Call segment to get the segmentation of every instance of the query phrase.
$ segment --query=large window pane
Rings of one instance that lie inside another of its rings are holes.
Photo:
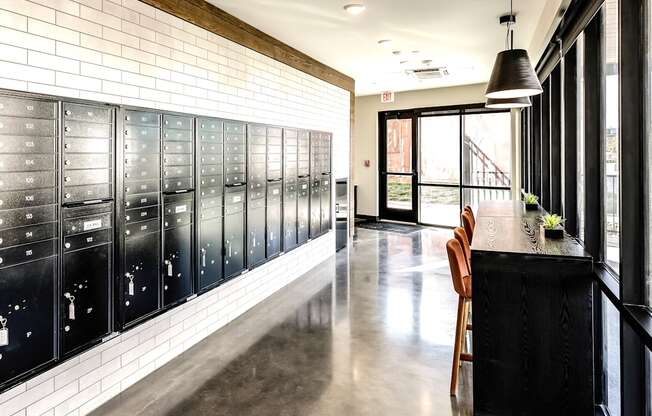
[[[464,185],[511,187],[511,117],[509,111],[499,113],[475,114],[464,115],[463,156],[463,181]]]
[[[387,207],[392,209],[411,210],[412,208],[412,179],[410,176],[394,175],[387,175]]]
[[[585,209],[584,211],[585,202],[585,119],[584,58],[584,36],[582,32],[578,38],[576,43],[577,55],[577,129],[577,217],[579,234],[579,239],[584,241],[585,235]]]
[[[459,184],[459,161],[460,119],[459,115],[446,116],[420,117],[420,130],[419,140],[420,152],[419,156],[420,170],[420,182],[426,183],[449,184]]]
[[[619,53],[618,40],[618,0],[606,0],[604,8],[603,31],[602,29],[604,47],[602,72],[604,76],[603,85],[605,90],[604,99],[605,116],[603,130],[603,211],[604,259],[615,272],[619,271],[620,254],[619,245],[619,140],[619,80],[618,57]]]
[[[458,226],[460,223],[460,211],[459,188],[454,187],[419,186],[419,211],[420,217],[419,221],[425,224],[448,226]]]
[[[511,190],[493,189],[482,189],[464,188],[462,193],[463,195],[462,200],[464,205],[470,205],[475,212],[477,212],[479,205],[482,201],[493,200],[507,200],[511,199]]]
[[[603,293],[602,297],[603,333],[603,355],[605,375],[605,400],[611,416],[615,416],[620,415],[621,406],[620,403],[620,385],[621,381],[620,374],[620,318],[619,313],[615,306],[614,306]]]
[[[387,157],[387,171],[393,173],[412,173],[412,119],[393,119],[387,121],[386,139]]]

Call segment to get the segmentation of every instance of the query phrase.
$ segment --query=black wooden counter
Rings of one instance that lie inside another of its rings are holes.
[[[477,213],[472,248],[473,301],[473,359],[474,413],[478,415],[509,415],[513,414],[552,415],[589,415],[593,414],[592,259],[579,243],[568,235],[559,240],[545,239],[540,228],[540,218],[544,211],[525,211],[520,202],[510,201],[493,201],[482,203]]]

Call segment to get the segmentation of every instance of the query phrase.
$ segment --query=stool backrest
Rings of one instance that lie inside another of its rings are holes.
[[[467,265],[468,270],[471,272],[472,268],[471,267],[471,251],[469,242],[464,228],[460,227],[456,227],[454,230],[454,236],[456,240],[460,243]]]
[[[464,211],[468,211],[471,216],[471,217],[473,220],[474,223],[475,221],[475,214],[473,212],[473,208],[471,208],[471,205],[464,205]]]
[[[467,267],[467,264],[460,244],[456,239],[452,239],[447,242],[446,246],[454,289],[459,296],[466,297],[470,297],[471,293],[470,280],[470,273]]]
[[[469,243],[471,244],[473,240],[473,234],[475,226],[475,221],[472,215],[467,211],[463,211],[461,215],[462,223],[464,229],[466,233]]]

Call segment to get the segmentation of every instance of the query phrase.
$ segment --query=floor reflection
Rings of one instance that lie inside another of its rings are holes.
[[[451,232],[426,229],[409,234],[400,234],[360,229],[355,244],[283,290],[105,405],[96,414],[168,415],[472,415],[470,364],[463,364],[458,399],[450,398],[448,393],[457,300],[452,288],[448,266],[443,248]]]

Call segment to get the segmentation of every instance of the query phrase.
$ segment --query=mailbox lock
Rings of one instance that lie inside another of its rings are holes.
[[[71,127],[67,126],[64,128],[65,132],[70,132],[70,128]]]
[[[71,195],[70,193],[66,193],[65,196],[66,199],[68,199],[72,196]]]
[[[67,248],[67,249],[71,247],[71,245],[68,241],[66,244],[65,242],[65,248]]]
[[[70,181],[70,177],[65,177],[64,181],[65,179],[65,182],[69,182]]]
[[[69,116],[72,114],[70,110],[66,110],[65,113],[68,117]]]

